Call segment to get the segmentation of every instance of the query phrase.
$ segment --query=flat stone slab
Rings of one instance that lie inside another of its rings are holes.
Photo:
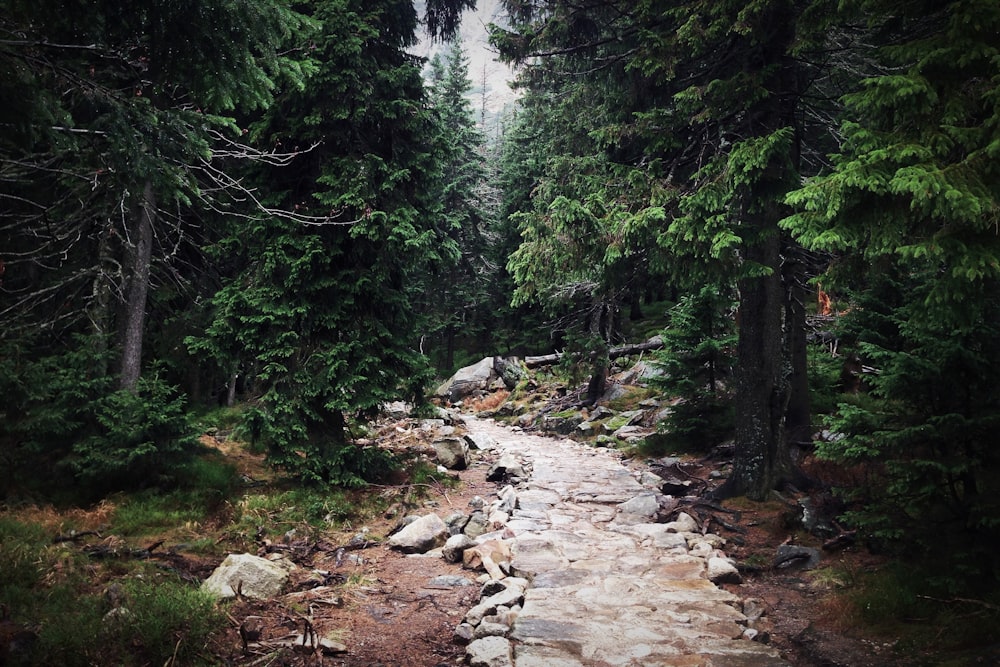
[[[530,474],[517,491],[517,501],[510,523],[513,573],[530,581],[509,636],[512,667],[788,667],[776,649],[742,637],[747,622],[738,597],[708,579],[708,559],[720,557],[715,544],[691,552],[689,533],[678,532],[685,524],[653,524],[657,499],[627,471],[616,452],[509,430],[488,420],[467,419],[469,430],[492,438],[499,452],[525,461]]]

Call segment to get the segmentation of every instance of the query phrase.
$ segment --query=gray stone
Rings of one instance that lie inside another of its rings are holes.
[[[599,405],[591,411],[590,416],[591,420],[596,421],[608,418],[614,414],[612,410],[603,405]]]
[[[511,485],[507,485],[498,492],[498,496],[499,502],[497,508],[499,511],[510,512],[515,509],[517,502],[517,492]]]
[[[455,512],[445,517],[444,522],[448,527],[450,536],[460,534],[468,521],[469,516],[461,512]]]
[[[453,638],[455,643],[461,645],[467,645],[473,640],[474,636],[475,628],[470,624],[463,622],[456,627]]]
[[[463,533],[474,540],[487,533],[489,529],[489,524],[488,519],[485,513],[481,511],[476,511],[471,514],[468,521],[463,529]]]
[[[490,636],[502,637],[506,636],[510,630],[509,626],[491,621],[484,620],[475,628],[474,635],[475,638],[492,637]]]
[[[493,357],[487,357],[471,366],[465,367],[456,372],[451,378],[438,387],[434,395],[454,402],[458,401],[472,394],[478,390],[486,390],[492,381],[497,377],[494,368]]]
[[[683,512],[681,512],[674,521],[665,524],[670,532],[689,533],[698,531],[698,524],[691,516]]]
[[[462,561],[462,556],[465,550],[475,545],[473,539],[464,534],[458,534],[448,538],[443,547],[442,552],[443,558],[447,561],[453,563],[457,563]]]
[[[463,436],[471,449],[487,451],[494,450],[497,444],[496,441],[493,437],[486,434],[478,433],[470,433]]]
[[[217,598],[234,598],[238,592],[244,596],[257,599],[269,599],[279,594],[289,576],[289,569],[269,560],[250,554],[230,554],[214,572],[203,583],[200,589]]]
[[[510,454],[503,454],[497,462],[492,465],[488,471],[486,477],[486,481],[503,481],[515,476],[520,477],[525,477],[525,471],[520,461],[514,456]]]
[[[440,575],[431,579],[426,586],[427,588],[442,589],[446,589],[471,586],[475,584],[468,578],[456,575]]]
[[[613,437],[626,442],[631,443],[641,440],[649,436],[652,432],[648,429],[640,426],[630,425],[626,425],[614,431],[612,435]]]
[[[776,568],[793,568],[809,570],[815,568],[819,563],[821,559],[821,555],[819,551],[813,548],[795,545],[782,545],[777,548],[777,554],[772,566]]]
[[[510,357],[506,358],[497,356],[493,360],[493,366],[494,370],[502,381],[505,388],[510,391],[514,390],[520,381],[528,377],[527,371],[516,357]]]
[[[642,416],[643,412],[639,410],[633,410],[620,413],[609,419],[603,426],[605,433],[612,434],[625,427],[635,424]]]
[[[754,598],[748,598],[743,601],[743,614],[746,616],[748,623],[755,623],[766,614],[764,604],[760,599]]]
[[[468,465],[468,460],[469,450],[468,443],[462,438],[448,436],[450,437],[436,439],[432,444],[439,462],[446,467],[453,470],[464,470]]]
[[[709,558],[707,562],[707,573],[708,579],[714,583],[732,583],[737,584],[742,583],[742,578],[737,568],[729,559],[716,556]]]
[[[629,514],[641,517],[654,517],[657,513],[659,509],[659,504],[655,495],[650,493],[637,496],[617,506],[622,514]]]
[[[390,547],[406,553],[423,553],[444,545],[449,535],[448,526],[435,514],[429,514],[415,520],[398,532],[391,536],[387,542]]]
[[[512,651],[510,641],[502,637],[484,637],[470,642],[466,649],[466,661],[470,667],[512,667]]]
[[[556,416],[552,415],[548,415],[543,418],[543,429],[550,431],[564,435],[572,434],[575,430],[584,420],[583,416],[579,413],[572,413],[574,414]]]
[[[488,597],[483,599],[476,605],[467,612],[465,620],[474,626],[479,624],[486,615],[494,614],[499,606],[511,607],[522,602],[524,598],[524,593],[516,588],[512,587],[503,590]]]

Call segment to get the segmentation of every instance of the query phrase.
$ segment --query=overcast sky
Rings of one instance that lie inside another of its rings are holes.
[[[507,66],[497,62],[488,42],[487,26],[491,23],[503,24],[500,0],[479,0],[475,11],[464,12],[460,33],[464,47],[469,60],[469,76],[474,88],[470,96],[474,111],[480,112],[483,105],[483,83],[485,78],[486,88],[485,106],[488,113],[492,114],[498,112],[507,104],[515,99],[515,95],[507,83],[514,78],[513,71]],[[440,44],[432,44],[425,38],[412,52],[425,57],[429,57],[446,47]],[[422,17],[424,1],[418,0],[414,3]]]

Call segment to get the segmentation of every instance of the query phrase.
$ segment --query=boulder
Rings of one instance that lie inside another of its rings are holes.
[[[389,538],[388,545],[405,553],[424,553],[441,546],[445,543],[449,535],[448,527],[441,518],[434,514],[430,514],[414,520]]]
[[[737,584],[742,583],[742,578],[736,566],[727,558],[717,556],[713,556],[707,560],[707,577],[714,583],[730,583]]]
[[[624,412],[614,416],[605,423],[603,427],[606,433],[612,434],[624,427],[636,424],[643,416],[643,412],[638,410]]]
[[[613,437],[628,443],[632,443],[646,438],[652,433],[648,430],[640,426],[630,425],[626,425],[613,432]]]
[[[476,545],[473,539],[464,534],[458,534],[448,538],[442,550],[442,555],[445,560],[452,563],[456,563],[462,561],[464,551]]]
[[[464,436],[466,441],[471,449],[482,450],[486,451],[493,450],[497,445],[496,441],[491,435],[480,433],[471,433]]]
[[[463,533],[469,537],[475,539],[489,531],[489,521],[484,511],[474,511],[470,516],[468,521],[463,529]]]
[[[230,554],[214,572],[202,583],[201,590],[219,599],[235,597],[237,592],[246,597],[265,600],[278,595],[289,577],[289,567],[251,554]]]
[[[468,443],[462,438],[454,437],[443,437],[432,442],[438,460],[444,467],[454,470],[463,470],[468,467],[469,451]]]
[[[782,545],[777,548],[777,553],[773,563],[773,567],[782,569],[789,568],[795,568],[808,570],[816,567],[819,563],[821,559],[821,555],[819,551],[814,548],[795,545]]]
[[[675,520],[666,524],[668,531],[682,533],[689,533],[698,531],[699,527],[696,521],[689,515],[683,512],[680,512]]]
[[[511,558],[511,551],[507,542],[499,540],[489,540],[464,550],[462,556],[463,567],[474,570],[482,568],[495,580],[502,580],[507,575],[500,569],[500,563],[509,562]]]
[[[522,366],[518,359],[513,357],[509,358],[497,357],[493,357],[493,368],[507,390],[513,391],[519,382],[527,377],[526,369]]]
[[[648,519],[656,516],[659,509],[659,503],[655,495],[651,493],[647,493],[635,497],[618,505],[620,513],[626,515],[631,515],[638,518],[644,518]]]
[[[584,422],[584,418],[581,413],[574,411],[567,411],[551,415],[546,415],[543,419],[543,429],[564,435],[569,435],[573,433],[580,424]]]
[[[485,391],[497,376],[494,367],[494,361],[493,357],[487,357],[473,365],[459,370],[436,390],[435,396],[454,402],[461,400],[477,391]]]

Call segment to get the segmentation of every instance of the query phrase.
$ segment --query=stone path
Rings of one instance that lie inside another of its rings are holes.
[[[723,558],[721,538],[686,532],[694,527],[679,522],[660,524],[653,522],[657,504],[654,490],[642,486],[610,451],[514,431],[487,420],[466,418],[469,433],[493,437],[498,451],[523,459],[530,477],[517,486],[517,503],[506,526],[513,532],[511,574],[529,580],[522,607],[506,640],[490,637],[493,646],[508,640],[507,656],[480,659],[481,664],[521,667],[788,667],[776,650],[742,636],[747,624],[738,597],[716,586],[708,577],[709,563]]]

